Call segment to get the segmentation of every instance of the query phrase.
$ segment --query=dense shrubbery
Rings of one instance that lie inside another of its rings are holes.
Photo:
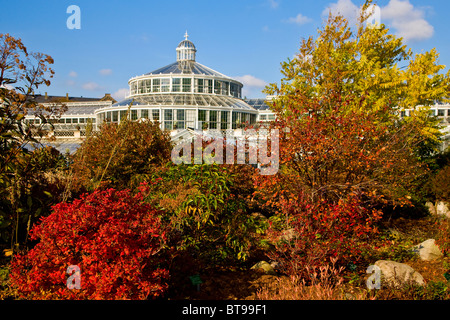
[[[276,230],[280,228],[280,223],[276,226],[272,223],[269,234],[277,249],[269,254],[274,260],[280,262],[279,268],[285,273],[307,279],[309,277],[306,267],[311,268],[324,267],[332,262],[338,266],[346,266],[349,262],[356,263],[361,259],[361,253],[369,247],[370,240],[377,232],[376,223],[381,216],[381,212],[376,210],[368,210],[357,197],[351,196],[333,203],[324,199],[316,199],[313,203],[304,195],[283,202],[283,216],[286,220],[281,222],[282,230]]]
[[[11,280],[22,298],[33,299],[138,299],[155,298],[162,295],[167,288],[166,280],[168,276],[161,251],[166,238],[159,216],[160,212],[143,201],[143,196],[140,192],[133,196],[128,190],[120,191],[109,189],[102,191],[95,191],[91,194],[86,194],[71,203],[61,203],[53,207],[53,212],[30,231],[32,240],[40,240],[29,252],[15,256],[11,266]],[[66,287],[66,268],[71,265],[78,265],[81,271],[81,290],[71,290]],[[146,192],[148,188],[144,186],[140,189]]]
[[[238,166],[239,170],[233,166],[219,165],[188,165],[184,164],[176,165],[170,163],[153,174],[136,177],[136,179],[152,180],[157,181],[149,187],[148,200],[165,211],[165,219],[169,226],[170,231],[169,236],[172,245],[181,251],[187,250],[204,262],[212,262],[221,263],[234,260],[245,260],[249,254],[249,250],[256,245],[254,235],[263,231],[264,226],[252,217],[246,205],[247,197],[251,190],[251,177],[255,170],[249,166]],[[240,183],[243,178],[247,179],[247,183]]]
[[[125,120],[119,125],[110,123],[102,125],[99,131],[86,139],[76,153],[72,167],[73,171],[74,189],[86,189],[91,191],[100,186],[103,187],[126,188],[134,175],[152,171],[152,167],[162,165],[170,160],[171,151],[170,134],[159,129],[159,123],[147,122],[134,122]]]

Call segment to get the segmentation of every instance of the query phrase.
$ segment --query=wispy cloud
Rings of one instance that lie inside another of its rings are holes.
[[[268,0],[269,6],[274,9],[278,8],[279,4],[280,1],[278,0],[279,1],[275,0]]]
[[[97,83],[95,82],[87,82],[82,85],[83,90],[84,89],[90,91],[95,91],[103,89],[104,88]]]
[[[113,71],[111,70],[113,69],[102,69],[100,70],[99,71],[100,75],[107,76],[107,75],[111,75]]]
[[[242,95],[245,96],[250,97],[254,97],[258,95],[261,95],[261,91],[269,84],[267,82],[252,75],[246,75],[242,76],[237,76],[233,78],[239,81],[244,85]]]
[[[73,71],[70,71],[68,75],[70,77],[74,78],[78,76],[77,72]]]
[[[312,21],[312,19],[303,15],[304,14],[299,13],[296,17],[292,17],[288,19],[287,20],[288,23],[293,23],[299,25],[303,25]]]
[[[112,95],[112,97],[118,101],[123,100],[129,93],[129,89],[127,88],[123,88],[119,89],[115,92]]]

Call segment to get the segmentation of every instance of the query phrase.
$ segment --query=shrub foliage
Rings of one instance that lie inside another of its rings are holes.
[[[29,299],[138,299],[155,298],[162,295],[168,287],[165,281],[168,276],[168,271],[162,267],[163,259],[160,253],[166,238],[158,216],[159,212],[143,201],[142,192],[132,195],[129,190],[117,191],[112,188],[83,195],[72,203],[61,203],[53,207],[53,212],[31,230],[31,239],[40,241],[28,253],[15,256],[11,266],[11,282],[16,286],[21,297]],[[81,272],[81,289],[70,289],[66,286],[67,276],[66,271],[69,265],[77,265]]]

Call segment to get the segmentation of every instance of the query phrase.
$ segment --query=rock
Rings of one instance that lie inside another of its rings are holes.
[[[431,202],[426,202],[425,205],[428,209],[429,213],[432,215],[436,215],[436,209],[435,205]]]
[[[449,207],[447,203],[442,201],[438,201],[436,205],[436,214],[438,215],[442,215],[448,217],[446,218],[450,218],[450,212]]]
[[[282,231],[282,232],[279,239],[282,240],[286,241],[288,242],[293,240],[298,237],[298,233],[296,232],[294,228],[292,228]]]
[[[250,269],[260,269],[264,270],[265,273],[271,275],[276,275],[276,273],[274,269],[268,262],[264,261],[261,261],[257,263]]]
[[[387,260],[379,260],[374,264],[380,268],[382,277],[381,278],[382,284],[385,284],[389,286],[397,287],[397,288],[407,284],[417,284],[422,286],[426,283],[422,275],[411,267],[405,264]]]
[[[443,255],[441,251],[435,242],[435,239],[429,239],[413,247],[412,250],[417,253],[418,253],[421,260],[429,261],[441,258]]]
[[[254,212],[250,215],[254,218],[257,219],[265,220],[268,220],[267,217],[262,214],[258,212]]]
[[[273,268],[275,269],[279,267],[280,266],[279,262],[275,261],[271,261],[270,264],[272,267]]]

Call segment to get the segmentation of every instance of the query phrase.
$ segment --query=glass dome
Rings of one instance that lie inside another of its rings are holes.
[[[223,130],[240,128],[243,124],[255,124],[259,111],[242,99],[242,83],[195,61],[197,49],[189,39],[186,31],[185,39],[180,42],[176,48],[177,58],[176,62],[137,77],[131,78],[128,82],[130,89],[129,94],[125,99],[110,106],[96,111],[98,119],[97,123],[108,122],[120,122],[123,117],[128,117],[132,120],[141,120],[160,121],[162,129],[177,130],[190,128],[197,129],[210,129]]]

